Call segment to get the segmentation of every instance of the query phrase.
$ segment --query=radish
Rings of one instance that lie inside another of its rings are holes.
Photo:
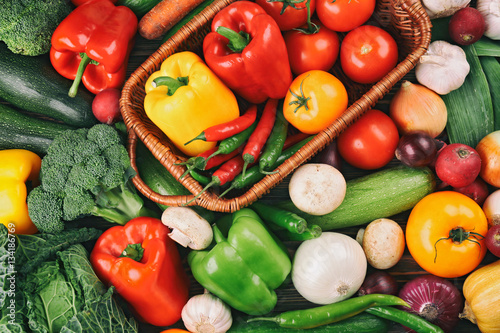
[[[98,93],[94,98],[92,105],[92,109],[93,113],[97,120],[101,122],[110,125],[115,123],[121,120],[122,116],[120,111],[119,102],[121,94],[121,90],[114,88],[108,88]]]
[[[488,184],[478,176],[472,183],[466,186],[458,188],[453,188],[453,190],[468,196],[481,206],[482,206],[484,202],[489,194]]]
[[[456,12],[451,18],[448,27],[450,36],[457,44],[464,45],[469,45],[474,43],[480,39],[483,35],[486,27],[485,20],[481,13],[476,9],[472,7],[466,7]]]
[[[498,257],[500,257],[500,225],[495,225],[490,228],[486,234],[485,239],[485,243],[489,251],[494,255]]]
[[[471,184],[477,177],[481,169],[481,158],[475,149],[467,145],[458,143],[454,143],[446,146],[439,154],[435,163],[435,171],[440,180],[455,188],[463,187]]]

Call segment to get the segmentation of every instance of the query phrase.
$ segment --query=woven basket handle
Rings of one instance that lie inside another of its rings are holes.
[[[130,158],[132,168],[135,170],[136,174],[132,179],[134,186],[145,196],[149,199],[156,203],[168,206],[189,206],[197,204],[193,201],[194,195],[164,195],[156,192],[151,189],[142,179],[139,174],[136,162],[136,153],[137,141],[139,140],[137,135],[133,128],[129,128],[128,133],[128,151]]]

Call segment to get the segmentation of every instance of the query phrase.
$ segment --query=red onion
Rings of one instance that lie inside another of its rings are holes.
[[[319,164],[320,163],[328,164],[336,168],[337,170],[341,171],[341,158],[339,153],[338,150],[336,141],[333,141],[329,144],[317,155],[316,160]]]
[[[391,275],[385,271],[377,270],[367,275],[363,283],[358,291],[359,296],[370,294],[386,294],[397,295],[398,291],[398,286],[395,278]]]
[[[444,332],[451,332],[459,320],[459,314],[463,308],[463,302],[461,294],[457,287],[447,280],[443,278],[428,274],[429,275],[420,276],[411,280],[404,285],[399,292],[399,296],[409,304],[411,308],[402,308],[405,310],[416,314],[424,318],[430,322],[442,328]]]
[[[419,131],[414,131],[403,135],[400,139],[395,152],[396,158],[406,165],[412,167],[421,167],[429,165],[435,158],[437,151],[435,139],[425,132]]]

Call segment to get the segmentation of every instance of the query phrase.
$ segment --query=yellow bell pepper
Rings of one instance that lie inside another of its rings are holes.
[[[209,127],[230,121],[239,116],[239,108],[235,95],[209,68],[198,55],[189,51],[182,51],[169,56],[162,64],[160,70],[153,73],[148,79],[145,85],[145,93],[144,108],[147,115],[166,135],[183,153],[189,156],[194,156],[214,147],[216,143],[197,140],[185,145],[189,141],[197,136],[203,131]]]
[[[0,151],[0,223],[4,224],[8,229],[10,233],[21,234],[33,234],[37,232],[37,229],[29,217],[26,200],[28,192],[27,182],[31,182],[32,187],[39,185],[39,176],[41,164],[41,158],[36,154],[30,151],[22,149],[9,149]]]

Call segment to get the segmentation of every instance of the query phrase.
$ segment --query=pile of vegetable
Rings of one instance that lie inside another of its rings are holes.
[[[500,38],[495,9],[500,11],[499,0],[422,1],[433,23],[432,43],[413,71],[386,96],[308,162],[296,168],[288,179],[259,200],[232,213],[218,213],[198,206],[168,207],[156,203],[135,188],[131,178],[138,176],[157,194],[191,195],[140,140],[135,145],[137,175],[131,163],[118,101],[139,40],[162,41],[213,1],[192,0],[75,0],[8,3],[6,8],[14,14],[0,20],[0,248],[0,332],[240,332],[309,330],[316,332],[390,332],[410,329],[417,332],[499,332],[500,206],[500,90]],[[396,64],[400,53],[391,33],[370,23],[377,1],[364,2],[316,0],[289,2],[258,0],[234,2],[217,13],[199,54],[189,51],[174,53],[146,80],[144,102],[145,113],[179,150],[185,173],[221,197],[236,195],[270,174],[346,110],[350,92],[345,80],[368,85],[380,81]]]

